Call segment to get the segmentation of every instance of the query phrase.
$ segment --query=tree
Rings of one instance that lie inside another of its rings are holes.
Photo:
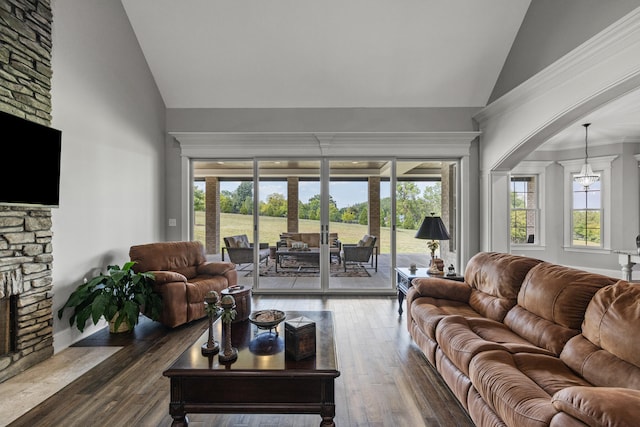
[[[354,210],[350,208],[345,208],[347,209],[344,209],[341,215],[341,218],[342,222],[349,223],[355,221],[356,216]]]
[[[223,213],[234,213],[233,198],[233,196],[231,192],[225,190],[221,192],[220,197],[220,211]]]
[[[233,206],[235,213],[252,213],[253,199],[253,183],[249,181],[243,181],[232,194]],[[249,209],[248,206],[252,206]]]
[[[196,211],[205,211],[205,192],[201,189],[196,186],[194,186],[193,195],[193,200],[194,198],[193,204],[195,212]]]
[[[425,187],[423,191],[423,198],[424,200],[421,218],[422,218],[433,213],[437,216],[441,216],[442,193],[441,188],[441,182],[437,181]]]
[[[361,225],[368,225],[368,209],[365,207],[363,207],[360,211],[358,223]]]
[[[287,202],[283,195],[279,193],[273,193],[268,196],[266,203],[261,203],[260,212],[261,216],[262,215],[274,217],[286,217],[287,213]]]
[[[420,191],[414,182],[401,182],[397,184],[396,192],[397,206],[397,221],[404,229],[415,229],[417,222],[419,225],[422,215],[418,198]]]

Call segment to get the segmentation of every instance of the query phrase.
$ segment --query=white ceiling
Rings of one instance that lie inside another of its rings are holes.
[[[171,0],[121,0],[167,108],[440,107],[482,107],[486,104],[531,0]],[[591,114],[553,137],[539,149],[552,151],[581,147],[584,142],[583,122],[592,122],[589,132],[590,146],[614,142],[640,141],[640,91],[618,100]]]
[[[635,90],[611,102],[582,118],[572,126],[568,127],[545,142],[538,150],[549,151],[554,151],[577,148],[584,148],[585,136],[584,123],[591,123],[588,130],[588,146],[591,147],[613,143],[640,142],[640,90]]]
[[[485,107],[531,0],[180,0],[121,0],[167,108],[382,107]]]

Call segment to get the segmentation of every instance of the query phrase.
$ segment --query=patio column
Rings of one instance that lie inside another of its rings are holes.
[[[297,177],[287,177],[287,189],[288,193],[287,198],[287,232],[292,233],[297,233],[299,225],[299,178]]]
[[[205,180],[206,185],[205,190],[205,253],[210,254],[217,254],[220,250],[220,243],[221,239],[220,234],[220,184],[217,177],[206,177]]]
[[[380,177],[376,176],[372,176],[368,178],[368,226],[369,234],[377,237],[377,246],[380,247],[381,231],[381,225],[380,216],[381,212],[380,207]]]

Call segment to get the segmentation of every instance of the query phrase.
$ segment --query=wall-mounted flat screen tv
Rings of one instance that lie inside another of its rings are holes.
[[[0,156],[2,160],[0,164],[0,205],[37,206],[55,207],[59,205],[61,143],[61,131],[0,111],[0,126],[2,137],[0,137]]]

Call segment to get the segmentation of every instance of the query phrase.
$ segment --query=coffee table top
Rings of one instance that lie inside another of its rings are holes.
[[[297,371],[307,373],[311,371],[318,373],[324,372],[334,376],[338,376],[337,357],[334,332],[333,313],[329,311],[287,311],[285,320],[303,316],[316,322],[316,355],[299,361],[285,357],[284,335],[284,321],[278,325],[279,336],[260,329],[248,321],[232,323],[232,345],[238,349],[238,359],[230,364],[220,364],[218,355],[202,356],[201,347],[208,339],[208,330],[203,333],[163,374],[168,377],[181,375],[215,376],[222,375],[237,375],[246,372],[256,373],[263,372],[273,375],[279,373],[289,375]],[[218,319],[214,325],[214,339],[220,343],[221,351],[223,346],[222,329],[222,322]]]
[[[316,247],[312,247],[305,249],[295,249],[287,247],[282,247],[278,249],[277,249],[276,253],[279,254],[290,254],[294,255],[299,254],[303,255],[306,254],[319,254],[320,252],[320,248]]]

